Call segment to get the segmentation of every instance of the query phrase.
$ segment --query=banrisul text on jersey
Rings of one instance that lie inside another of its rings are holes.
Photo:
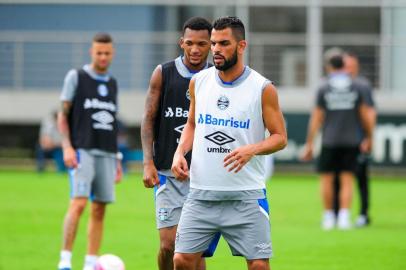
[[[199,124],[203,124],[217,126],[231,127],[234,128],[249,129],[250,125],[250,119],[242,120],[234,119],[233,117],[227,118],[219,118],[214,116],[210,114],[199,114],[198,123]]]

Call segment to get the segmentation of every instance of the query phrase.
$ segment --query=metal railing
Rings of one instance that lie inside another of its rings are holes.
[[[93,32],[22,32],[0,32],[0,89],[35,90],[47,90],[60,88],[67,71],[72,68],[79,68],[89,61],[88,50]],[[146,90],[151,73],[157,64],[170,60],[180,53],[177,43],[180,34],[176,32],[118,32],[112,34],[115,40],[116,54],[111,71],[118,79],[122,90]],[[310,65],[318,65],[322,64],[307,58],[306,34],[278,33],[250,33],[249,40],[249,65],[272,80],[281,87],[294,88],[308,88],[307,77]],[[375,87],[380,87],[380,44],[379,37],[375,35],[356,35],[332,34],[323,36],[324,48],[338,45],[358,53],[361,60],[361,67],[364,75],[371,79]]]

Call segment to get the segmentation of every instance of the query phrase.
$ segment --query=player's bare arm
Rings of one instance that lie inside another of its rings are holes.
[[[116,171],[115,182],[116,184],[121,182],[123,175],[123,170],[121,162],[121,159],[117,159],[116,165],[117,167]]]
[[[364,103],[362,103],[359,110],[362,126],[364,130],[365,135],[364,138],[361,143],[360,148],[361,152],[365,153],[369,153],[372,149],[372,143],[373,131],[376,124],[376,112],[374,108]]]
[[[70,134],[70,129],[68,119],[68,115],[69,115],[72,104],[71,102],[65,101],[63,103],[62,101],[62,106],[61,110],[58,114],[58,128],[62,136],[62,140],[63,156],[65,165],[69,168],[76,168],[78,163],[77,161],[75,149],[73,147],[71,143]]]
[[[185,158],[186,153],[187,153],[192,149],[194,136],[195,126],[195,99],[194,88],[195,82],[193,78],[189,83],[190,101],[189,113],[188,117],[187,122],[183,130],[176,152],[175,152],[171,169],[176,179],[183,180],[187,180],[189,175],[189,170],[187,162]]]
[[[161,67],[160,65],[156,67],[151,76],[150,82],[146,98],[145,106],[141,126],[141,138],[143,153],[143,157],[144,173],[143,177],[144,187],[151,188],[159,183],[158,173],[153,161],[153,153],[154,131],[154,126],[158,112],[160,96],[161,96],[162,78],[162,74]]]
[[[273,153],[283,149],[287,144],[287,134],[284,119],[278,103],[278,96],[275,88],[272,84],[268,84],[264,90],[262,96],[262,110],[264,123],[270,134],[266,139],[258,143],[239,147],[226,156],[224,160],[224,165],[230,171],[238,172],[254,155],[265,155]]]
[[[310,161],[313,157],[313,143],[314,139],[320,128],[324,120],[324,112],[322,108],[318,106],[313,109],[310,119],[308,129],[307,137],[304,151],[302,155],[301,156],[301,160],[304,161]]]

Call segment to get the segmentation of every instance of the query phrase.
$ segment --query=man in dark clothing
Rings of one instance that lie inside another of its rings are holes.
[[[352,196],[352,185],[360,146],[370,150],[372,134],[372,124],[368,115],[368,107],[366,103],[365,85],[353,79],[345,72],[343,54],[340,49],[332,49],[326,53],[326,67],[328,75],[319,89],[317,95],[317,104],[311,116],[303,159],[310,160],[313,156],[313,140],[318,130],[322,126],[322,149],[318,164],[318,170],[321,176],[321,190],[324,208],[324,213],[322,221],[322,229],[331,230],[336,224],[335,216],[333,210],[333,191],[334,173],[339,172],[341,189],[339,201],[339,211],[337,221],[338,229],[347,229],[351,227],[349,210],[351,206]]]
[[[355,227],[362,227],[367,226],[370,222],[370,217],[368,212],[369,208],[369,174],[368,169],[371,149],[367,149],[361,145],[360,150],[360,154],[357,159],[357,165],[356,176],[358,184],[360,199],[360,213],[355,223]],[[368,108],[368,116],[373,125],[373,129],[375,127],[376,117],[376,113],[371,84],[365,77],[359,76],[359,62],[358,58],[355,54],[346,52],[344,55],[344,67],[347,73],[355,80],[364,85],[365,97],[366,97],[365,101]],[[333,205],[335,214],[338,215],[339,195],[340,186],[339,184],[338,175],[336,174],[334,185]]]
[[[145,187],[150,188],[155,187],[156,221],[160,237],[160,248],[158,254],[158,266],[160,270],[172,270],[175,240],[177,227],[184,202],[189,190],[189,181],[177,181],[170,170],[174,153],[177,147],[179,139],[188,117],[190,101],[189,82],[193,75],[210,66],[207,60],[210,48],[210,35],[212,26],[206,19],[199,17],[193,17],[186,21],[183,27],[183,33],[179,43],[183,51],[183,55],[171,61],[157,66],[152,75],[149,86],[141,128],[141,137],[143,152],[144,175],[143,179]],[[199,269],[204,269],[205,265],[203,259],[200,263]],[[187,156],[189,163],[191,155]]]

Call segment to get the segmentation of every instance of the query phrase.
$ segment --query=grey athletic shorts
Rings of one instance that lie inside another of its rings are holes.
[[[159,174],[159,179],[160,185],[155,187],[155,195],[156,217],[156,223],[158,229],[174,226],[178,224],[180,218],[183,205],[186,199],[187,195],[189,191],[189,181],[179,181],[174,178],[175,177]]]
[[[272,254],[268,203],[266,199],[250,200],[209,201],[197,200],[188,198],[185,202],[176,235],[175,248],[175,253],[195,253],[204,252],[204,256],[210,256],[211,249],[215,249],[220,233],[229,245],[234,256],[243,256],[249,260],[270,258]]]
[[[71,198],[81,197],[85,197],[89,198],[93,201],[108,203],[115,201],[115,191],[114,193],[116,170],[116,164],[117,160],[113,156],[94,155],[85,150],[77,149],[78,167],[74,169],[69,169],[71,192]]]

